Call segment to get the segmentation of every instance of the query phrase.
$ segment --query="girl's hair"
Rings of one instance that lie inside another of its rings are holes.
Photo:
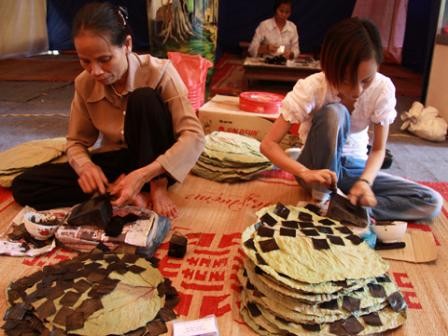
[[[374,58],[378,65],[383,61],[383,50],[380,35],[375,25],[370,21],[357,18],[350,18],[339,22],[328,31],[324,39],[320,56],[321,66],[329,83],[334,87],[338,87],[343,81],[347,81],[353,85],[356,85],[359,64],[364,61]]]
[[[274,7],[274,14],[277,10],[279,6],[280,8],[280,5],[285,4],[289,4],[292,9],[292,0],[275,0]]]
[[[78,11],[74,19],[72,29],[72,37],[75,38],[83,30],[89,30],[108,37],[111,44],[116,46],[120,46],[124,45],[127,35],[130,35],[130,29],[127,22],[128,16],[127,10],[123,7],[119,7],[107,2],[93,2],[85,5]]]

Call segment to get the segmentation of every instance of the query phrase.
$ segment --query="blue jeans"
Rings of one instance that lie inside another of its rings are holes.
[[[330,169],[336,173],[338,180],[337,185],[344,193],[348,194],[352,186],[363,172],[366,162],[365,160],[347,156],[342,156],[342,150],[350,130],[350,112],[341,104],[328,104],[320,110],[313,113],[312,125],[298,161],[309,169]],[[443,203],[443,198],[439,193],[430,188],[402,178],[379,171],[371,188],[377,199],[378,203],[376,207],[370,209],[371,216],[378,220],[394,220],[415,221],[431,219],[440,213]]]

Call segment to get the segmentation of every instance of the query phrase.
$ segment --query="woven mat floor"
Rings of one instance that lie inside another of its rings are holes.
[[[299,200],[305,200],[306,196],[292,179],[273,173],[251,182],[236,184],[222,184],[210,181],[194,176],[188,176],[185,182],[174,186],[171,190],[172,196],[180,207],[181,214],[173,223],[172,231],[177,231],[187,236],[189,240],[187,254],[183,259],[175,259],[167,257],[167,242],[163,243],[158,250],[156,256],[161,260],[159,268],[163,275],[171,279],[181,295],[181,301],[176,309],[181,319],[194,319],[213,314],[218,317],[219,328],[222,336],[255,335],[243,322],[239,314],[239,286],[236,275],[242,264],[244,256],[240,247],[242,230],[256,220],[255,211],[264,206],[278,202],[295,205]],[[446,200],[443,213],[430,226],[424,226],[423,229],[431,229],[438,243],[438,261],[421,265],[406,262],[390,261],[390,273],[404,295],[409,306],[408,319],[403,327],[390,333],[390,335],[448,335],[448,283],[446,274],[448,273],[448,202]],[[59,248],[48,255],[35,258],[16,258],[4,256],[0,258],[0,314],[3,314],[7,306],[5,290],[10,282],[39,269],[45,265],[56,263],[72,256],[71,252]],[[0,189],[0,230],[5,231],[8,225],[20,208],[13,200],[8,190]],[[448,183],[429,183],[436,189],[448,200]]]

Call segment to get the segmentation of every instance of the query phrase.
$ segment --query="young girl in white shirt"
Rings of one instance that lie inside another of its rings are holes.
[[[298,81],[292,91],[288,93],[283,102],[281,114],[263,140],[261,146],[261,151],[277,166],[295,175],[299,183],[308,190],[334,189],[336,186],[346,194],[352,203],[370,208],[371,215],[377,220],[420,220],[433,218],[440,212],[443,202],[441,195],[432,189],[390,174],[379,171],[384,159],[389,126],[396,117],[395,87],[390,79],[377,72],[383,56],[381,40],[377,29],[371,22],[353,17],[340,22],[328,31],[323,43],[321,53],[321,66],[323,71]],[[279,144],[294,122],[300,124],[299,134],[304,144],[299,158],[295,161],[287,156]],[[367,155],[367,146],[369,142],[368,126],[372,127],[371,151]]]

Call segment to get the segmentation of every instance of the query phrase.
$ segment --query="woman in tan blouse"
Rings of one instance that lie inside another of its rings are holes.
[[[187,90],[179,75],[169,60],[132,53],[132,38],[130,34],[125,10],[108,3],[89,3],[76,14],[73,26],[74,45],[84,71],[75,79],[75,92],[71,107],[67,139],[68,164],[51,164],[30,169],[13,181],[13,193],[17,202],[41,209],[72,205],[87,199],[94,193],[111,193],[114,198],[113,205],[135,204],[139,206],[152,206],[157,213],[172,218],[177,217],[177,209],[167,192],[168,186],[177,181],[182,182],[198,158],[204,146],[203,130],[198,119],[187,98]],[[149,190],[147,197],[141,191]],[[88,150],[97,143],[94,150]]]

